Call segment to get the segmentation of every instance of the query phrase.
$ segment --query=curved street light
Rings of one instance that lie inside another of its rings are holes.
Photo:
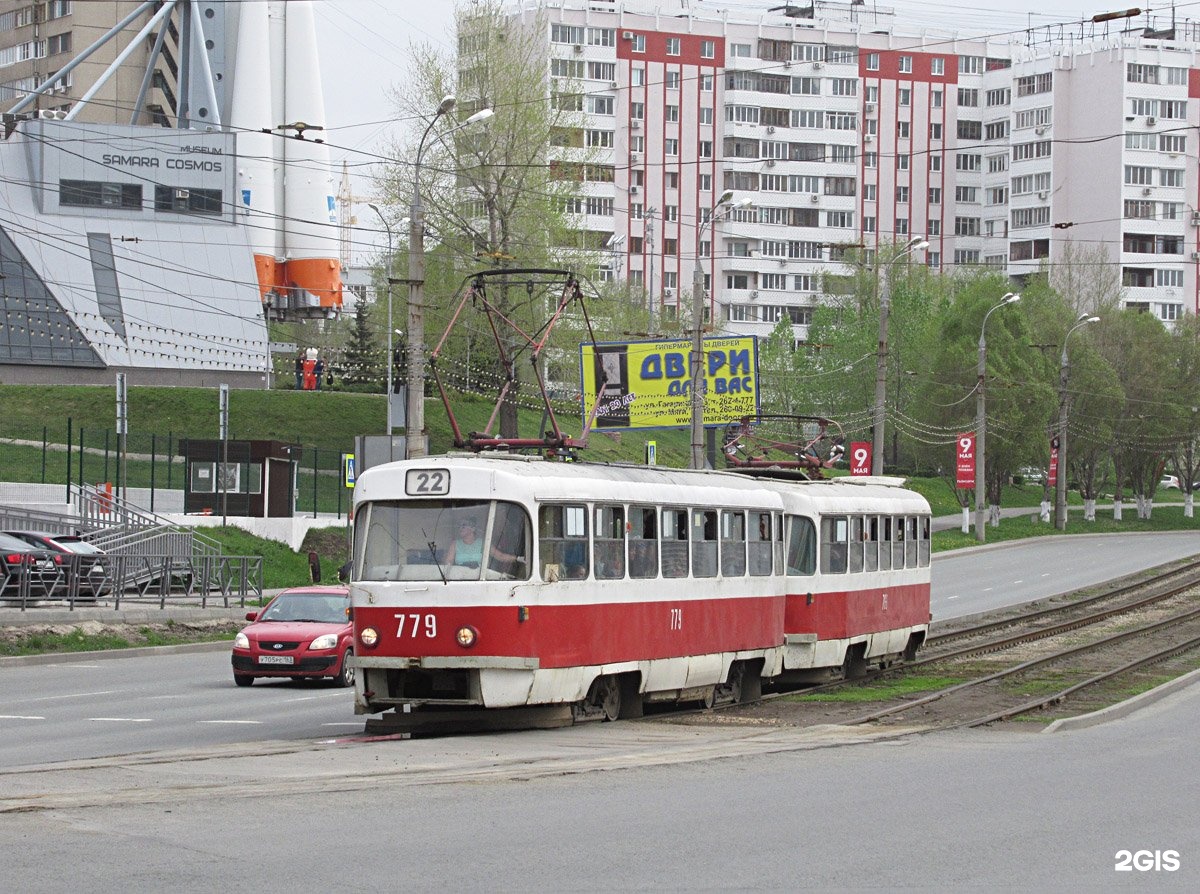
[[[977,542],[983,543],[986,539],[984,518],[985,514],[986,492],[985,472],[986,468],[986,421],[985,398],[986,360],[986,327],[988,319],[993,312],[1003,307],[1021,301],[1021,295],[1010,292],[1004,295],[1000,302],[986,312],[981,327],[981,333],[978,345],[978,368],[976,420],[977,439],[976,444],[975,501],[975,530]]]
[[[718,220],[726,218],[735,211],[754,204],[748,196],[734,202],[732,190],[725,190],[714,205],[705,219],[699,221],[696,240],[696,256],[693,277],[693,340],[691,358],[691,469],[702,469],[706,467],[704,451],[704,355],[703,339],[704,307],[703,270],[699,248],[705,228],[714,225]]]
[[[1055,528],[1061,531],[1066,529],[1067,463],[1067,427],[1068,405],[1067,385],[1069,364],[1067,347],[1070,335],[1082,327],[1099,321],[1100,317],[1082,313],[1064,337],[1060,361],[1058,442],[1058,448],[1055,491]]]
[[[873,415],[873,425],[871,475],[881,475],[883,470],[883,455],[886,388],[886,370],[888,330],[888,320],[890,312],[890,272],[892,264],[916,251],[929,248],[929,242],[920,236],[914,236],[881,266],[882,274],[880,305],[879,338],[877,357],[875,389],[875,403]]]
[[[442,100],[419,141],[414,168],[413,194],[409,217],[409,282],[410,290],[407,315],[408,347],[407,363],[406,428],[406,458],[423,457],[429,452],[424,419],[424,380],[425,374],[424,307],[425,257],[424,246],[425,227],[420,185],[421,166],[428,139],[438,120],[453,110],[456,105],[456,97],[448,94]],[[485,107],[442,134],[441,139],[466,127],[489,120],[495,112]]]

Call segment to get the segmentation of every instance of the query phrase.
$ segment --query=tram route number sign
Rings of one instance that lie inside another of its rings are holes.
[[[959,433],[956,438],[956,488],[965,489],[975,488],[976,478],[975,433]]]
[[[867,476],[871,475],[872,455],[872,444],[868,442],[851,442],[849,456],[850,472],[851,476]]]

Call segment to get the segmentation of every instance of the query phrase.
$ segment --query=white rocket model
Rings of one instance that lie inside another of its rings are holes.
[[[321,137],[326,118],[311,0],[252,0],[241,4],[229,122],[238,134],[238,185],[244,220],[255,255],[261,295],[285,314],[305,316],[329,314],[343,305],[336,206],[329,152]]]

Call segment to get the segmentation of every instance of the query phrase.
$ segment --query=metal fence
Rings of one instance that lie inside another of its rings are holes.
[[[43,426],[40,431],[16,431],[6,428],[0,442],[0,463],[5,480],[62,484],[69,500],[68,484],[80,486],[110,483],[116,491],[133,488],[148,490],[147,508],[151,511],[182,511],[182,493],[185,487],[186,465],[182,455],[189,435],[172,432],[127,435],[123,453],[119,449],[119,440],[113,429],[79,424],[77,420],[70,418]],[[292,439],[281,439],[299,448],[293,502],[296,514],[338,513],[348,511],[350,496],[343,483],[342,454],[354,452],[353,437],[347,434],[345,445],[334,448],[306,444],[298,434]],[[241,462],[231,442],[230,463]]]
[[[114,609],[135,605],[165,608],[168,603],[193,605],[199,607],[245,605],[247,600],[260,600],[263,596],[263,559],[259,556],[232,556],[208,555],[186,558],[177,555],[144,553],[137,555],[108,555],[97,565],[95,556],[84,554],[62,554],[53,569],[44,569],[24,563],[0,570],[0,606],[23,610],[50,605],[65,605],[69,610],[100,605]]]

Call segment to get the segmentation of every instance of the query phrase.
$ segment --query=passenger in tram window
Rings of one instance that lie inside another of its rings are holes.
[[[483,546],[482,542],[478,537],[476,520],[472,517],[464,519],[460,522],[457,537],[447,550],[445,558],[445,564],[474,568],[478,568],[481,563]]]
[[[635,539],[630,541],[630,576],[637,579],[644,579],[657,577],[656,541],[645,539]]]

